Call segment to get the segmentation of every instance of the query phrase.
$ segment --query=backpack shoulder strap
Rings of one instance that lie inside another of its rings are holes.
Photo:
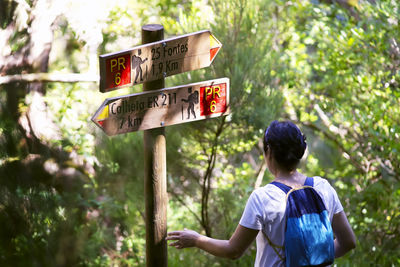
[[[291,187],[279,182],[275,181],[274,181],[270,183],[274,185],[275,185],[287,194],[293,189]],[[314,181],[313,177],[306,177],[306,179],[304,185],[304,186],[308,186],[313,187],[314,183]]]
[[[314,183],[314,181],[313,177],[306,177],[306,179],[304,185],[305,186],[309,186],[313,187]]]
[[[273,243],[268,237],[266,233],[262,230],[261,231],[265,237],[268,243],[273,249],[274,251],[282,262],[286,261],[285,260],[284,250],[284,246],[279,246]],[[279,252],[280,249],[282,253]]]
[[[261,230],[265,237],[268,243],[273,249],[274,251],[282,262],[284,263],[285,261],[284,246],[280,246],[273,243],[268,236],[263,230]],[[292,188],[282,183],[275,181],[274,181],[270,183],[280,188],[287,196],[292,189]],[[286,204],[286,201],[285,202]]]
[[[275,181],[274,181],[270,183],[276,186],[281,189],[281,190],[285,192],[285,194],[288,194],[289,192],[292,188],[282,183]]]

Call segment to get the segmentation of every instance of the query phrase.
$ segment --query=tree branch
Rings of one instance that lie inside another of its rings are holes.
[[[211,237],[212,233],[210,225],[208,210],[208,204],[209,196],[211,189],[211,178],[213,170],[215,166],[217,154],[217,150],[218,142],[220,136],[223,130],[226,121],[226,117],[223,117],[220,124],[219,124],[215,134],[213,142],[211,155],[209,155],[207,169],[204,175],[202,183],[202,204],[201,211],[202,217],[201,219],[202,225],[206,232],[207,236]]]
[[[325,131],[316,125],[310,122],[303,122],[304,125],[308,127],[317,132],[319,132],[323,134],[328,140],[330,140],[335,143],[335,144],[339,149],[339,150],[347,155],[349,159],[355,167],[363,173],[367,172],[366,171],[352,156],[351,158],[351,152],[350,152],[344,148],[344,147],[335,137],[332,133]]]
[[[267,164],[264,158],[262,161],[262,163],[259,170],[255,184],[255,189],[259,188],[261,186],[265,172],[267,168]]]
[[[22,74],[10,75],[0,76],[0,84],[6,84],[16,82],[61,82],[65,83],[86,82],[98,82],[100,77],[96,74],[88,73],[82,73],[84,74],[78,73],[30,73],[28,74]]]

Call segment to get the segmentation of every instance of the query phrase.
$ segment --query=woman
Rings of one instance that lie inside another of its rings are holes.
[[[189,247],[197,247],[216,256],[237,259],[242,255],[256,238],[257,244],[257,253],[255,266],[286,266],[280,258],[276,247],[284,245],[285,220],[284,216],[286,204],[285,200],[286,196],[284,192],[272,183],[254,191],[249,198],[241,219],[235,231],[229,240],[218,240],[201,235],[192,230],[176,231],[168,233],[167,240],[176,240],[168,245],[181,249]],[[302,187],[307,177],[296,170],[299,163],[304,154],[307,144],[304,136],[296,125],[290,122],[283,122],[273,121],[265,132],[263,141],[265,159],[269,170],[275,178],[274,180],[294,188]],[[336,258],[342,256],[356,246],[356,239],[336,192],[324,178],[314,177],[314,188],[322,198],[328,212],[335,238],[334,243]],[[278,245],[273,247],[270,243]],[[271,242],[268,241],[267,236]]]

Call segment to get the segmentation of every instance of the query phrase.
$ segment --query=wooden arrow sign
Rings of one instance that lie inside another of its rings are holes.
[[[139,46],[128,50],[102,55],[99,56],[100,66],[100,91],[105,92],[150,81],[177,74],[210,66],[222,45],[208,30],[198,32]]]
[[[176,87],[168,88],[106,99],[91,119],[97,125],[108,135],[113,135],[183,123],[221,116],[229,114],[230,110],[229,105],[229,78],[219,79],[196,83]]]

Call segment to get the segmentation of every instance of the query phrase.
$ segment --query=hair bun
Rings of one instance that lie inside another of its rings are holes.
[[[300,149],[291,149],[287,152],[286,157],[286,159],[289,161],[297,161],[301,160],[304,154],[304,150]]]

